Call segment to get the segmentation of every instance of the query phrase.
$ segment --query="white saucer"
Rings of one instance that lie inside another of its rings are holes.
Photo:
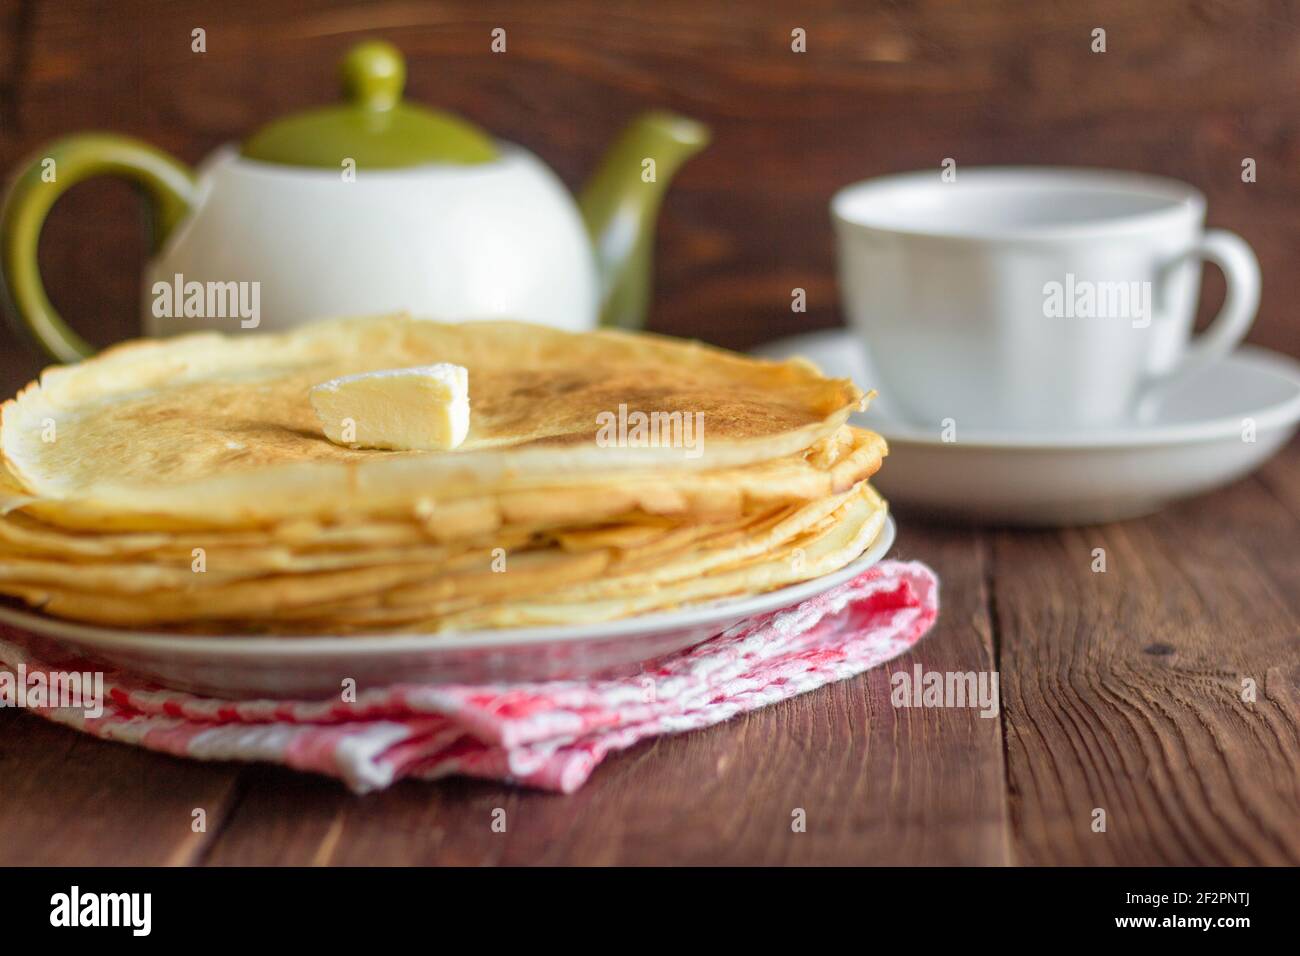
[[[354,678],[359,689],[401,683],[487,683],[615,673],[638,663],[698,644],[748,617],[797,604],[849,580],[884,558],[895,538],[894,522],[887,517],[876,539],[860,557],[836,572],[763,594],[726,599],[599,624],[539,627],[441,634],[300,637],[194,636],[98,627],[60,620],[23,608],[0,604],[0,621],[55,641],[59,645],[176,689],[233,698],[264,697],[322,698],[338,694],[343,678]]]
[[[890,454],[873,483],[896,505],[979,521],[1027,525],[1075,525],[1123,519],[1154,512],[1171,501],[1220,487],[1255,470],[1290,439],[1300,421],[1300,362],[1261,348],[1248,346],[1170,390],[1152,422],[1076,433],[1036,433],[958,429],[954,441],[944,442],[938,422],[932,428],[900,420],[883,394],[855,422],[881,433],[889,442]],[[782,339],[755,351],[770,358],[804,355],[833,376],[849,377],[866,389],[878,381],[862,344],[842,329]],[[1254,421],[1254,442],[1242,439],[1247,420]]]

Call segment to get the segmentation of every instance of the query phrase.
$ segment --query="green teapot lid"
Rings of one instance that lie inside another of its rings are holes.
[[[271,122],[243,143],[242,156],[261,161],[296,166],[339,168],[347,158],[354,161],[358,169],[397,168],[433,163],[477,164],[494,160],[498,154],[494,141],[481,129],[457,117],[401,101],[406,74],[404,59],[393,45],[372,39],[353,47],[339,64],[347,103],[306,111]]]

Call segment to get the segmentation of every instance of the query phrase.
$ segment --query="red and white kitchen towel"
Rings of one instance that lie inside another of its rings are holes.
[[[396,686],[359,693],[356,702],[226,701],[165,689],[116,671],[104,671],[102,714],[90,717],[84,709],[32,708],[45,717],[99,737],[195,759],[265,761],[343,779],[357,793],[381,789],[402,778],[433,779],[458,773],[567,793],[578,790],[605,756],[650,736],[701,728],[860,673],[906,652],[932,625],[938,614],[938,581],[930,569],[917,562],[884,561],[848,582],[798,605],[752,618],[689,650],[647,663],[639,673],[616,679],[482,685]],[[97,669],[95,664],[41,651],[49,646],[12,629],[0,627],[0,670],[32,675]]]

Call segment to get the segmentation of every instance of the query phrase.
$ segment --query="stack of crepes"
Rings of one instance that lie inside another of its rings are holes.
[[[605,621],[781,587],[837,570],[862,554],[883,527],[886,505],[867,483],[887,451],[880,436],[845,424],[865,398],[852,381],[828,379],[808,362],[764,362],[692,342],[611,331],[577,334],[517,323],[440,324],[393,315],[317,323],[286,334],[203,334],[125,344],[77,365],[53,368],[3,407],[0,509],[0,590],[57,617],[112,626],[201,633],[338,634],[456,631]],[[453,363],[469,369],[469,437],[451,452],[390,451],[347,447],[328,441],[308,398],[311,387],[341,375]],[[702,437],[679,430],[686,416],[703,425]],[[638,412],[661,426],[638,429]]]

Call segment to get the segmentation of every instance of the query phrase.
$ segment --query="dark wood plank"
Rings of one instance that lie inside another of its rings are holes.
[[[0,709],[0,865],[171,865],[193,863],[216,832],[232,803],[241,767],[186,761],[149,753],[127,745],[100,741],[32,715]],[[206,832],[193,831],[194,809],[205,810]]]
[[[1264,466],[1258,474],[1258,478],[1283,505],[1294,515],[1300,518],[1300,440],[1293,441],[1274,458]]]
[[[984,598],[984,569],[974,537],[919,529],[906,531],[898,553],[930,561],[945,581],[941,624],[913,653],[863,676],[702,731],[648,742],[606,761],[586,787],[569,798],[526,792],[474,782],[409,783],[363,798],[279,771],[258,772],[205,860],[212,864],[289,863],[811,864],[1006,863],[1007,847],[1000,724],[966,709],[896,710],[890,703],[890,674],[919,662],[928,670],[989,670],[993,654]],[[491,832],[492,813],[497,807],[506,810],[507,833]],[[806,812],[807,832],[791,832],[795,808]]]
[[[1150,519],[1112,526],[1059,532],[998,534],[994,549],[996,623],[1000,639],[1009,784],[1016,862],[1031,864],[1294,864],[1300,861],[1300,694],[1300,609],[1296,607],[1295,568],[1300,562],[1300,521],[1253,479],[1219,493],[1180,505]],[[1106,548],[1107,573],[1092,572],[1093,548]],[[1094,807],[1107,811],[1107,832],[1092,832]],[[1258,685],[1254,703],[1242,701],[1244,678]]]
[[[31,5],[23,0],[0,0],[0,133],[8,133],[13,119],[12,110],[15,101],[13,95],[24,64],[22,54],[26,44]]]
[[[17,129],[18,87],[26,49],[30,46],[31,4],[20,0],[0,0],[0,167],[6,179],[25,146]],[[31,370],[37,365],[37,360],[13,335],[5,316],[0,322],[0,388],[6,398],[29,379]]]

